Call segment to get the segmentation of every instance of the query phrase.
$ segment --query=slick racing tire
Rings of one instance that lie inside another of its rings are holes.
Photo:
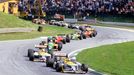
[[[46,62],[46,66],[49,67],[53,67],[54,61],[54,59],[52,58],[47,58]]]
[[[84,64],[81,65],[81,70],[85,72],[86,74],[88,71],[88,66]]]
[[[81,40],[82,40],[82,36],[81,34],[78,38]]]
[[[50,42],[51,39],[49,38],[47,38],[47,42]]]
[[[86,39],[86,35],[85,37],[84,33],[81,33],[83,39]]]
[[[81,27],[80,25],[79,30],[84,31],[85,31],[85,29],[82,25]]]
[[[55,68],[56,70],[56,72],[63,72],[63,65],[61,63],[57,63]]]
[[[93,35],[94,38],[96,36],[94,32]]]
[[[27,55],[29,58],[30,55],[33,51],[33,49],[28,49],[28,53]]]
[[[29,59],[30,61],[34,61],[34,51],[32,49],[31,52],[29,54]]]
[[[66,42],[69,43],[70,43],[70,39],[68,34],[66,37]]]
[[[64,39],[62,40],[63,44],[66,44],[66,39]]]
[[[62,43],[58,43],[58,51],[61,51],[62,47]]]
[[[96,30],[93,34],[93,38],[94,37],[97,35],[97,31]]]
[[[90,38],[94,37],[93,36],[93,33],[89,35]]]

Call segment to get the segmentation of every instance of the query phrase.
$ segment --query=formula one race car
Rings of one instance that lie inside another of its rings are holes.
[[[54,42],[50,41],[52,42],[48,42],[48,50],[51,50],[52,49],[56,51],[61,51],[61,50],[63,46],[63,44],[61,42],[57,43],[58,42]]]
[[[73,34],[71,34],[71,39],[74,40],[82,40],[83,39],[82,36],[81,32],[76,32]]]
[[[62,47],[62,44],[60,43],[55,43],[51,42],[45,43],[47,42],[43,41],[38,45],[35,45],[35,49],[36,47],[37,49],[38,50],[28,49],[28,56],[30,61],[46,61],[46,58],[51,57],[51,55],[50,50],[51,52],[56,51],[61,51]]]
[[[39,61],[46,62],[46,58],[51,58],[51,54],[47,53],[45,50],[40,48],[39,50],[28,49],[28,56],[30,61]]]
[[[84,26],[79,26],[79,30],[84,31],[85,31],[89,28],[91,28],[91,26],[86,25]]]
[[[33,19],[32,21],[33,23],[45,25],[46,23],[46,21],[42,19]]]
[[[66,44],[66,40],[61,37],[55,36],[57,37],[50,36],[47,38],[47,42],[53,41],[53,43],[61,43]]]
[[[97,31],[93,28],[86,28],[86,31],[82,31],[85,32],[91,37],[95,37],[97,35]]]
[[[69,25],[69,24],[63,21],[60,21],[52,20],[48,23],[51,25],[55,25],[64,27],[68,27]]]
[[[60,38],[64,40],[65,42],[70,43],[70,38],[68,34],[67,35],[65,34],[58,34],[57,37],[58,35],[57,39],[61,39]]]
[[[50,40],[54,40],[52,41],[56,43],[61,43],[66,44],[66,42],[69,43],[70,41],[70,39],[68,35],[62,34],[58,34],[57,36],[53,37],[48,37],[47,41],[48,39],[48,43]]]
[[[90,31],[83,31],[82,33],[82,37],[86,39],[87,37],[91,37],[92,39],[93,33]]]
[[[63,21],[61,21],[63,27],[68,27],[69,25],[69,24]]]
[[[88,66],[87,66],[84,64],[82,64],[76,61],[76,58],[69,58],[66,53],[57,52],[53,54],[53,58],[48,58],[46,64],[47,67],[51,67],[55,69],[57,72],[70,73],[87,73],[88,71]]]
[[[56,21],[55,20],[51,20],[49,23],[50,25],[54,25]]]
[[[68,28],[73,29],[79,29],[79,25],[75,24],[70,24],[69,23]]]
[[[49,36],[48,40],[47,44],[46,41],[43,41],[39,44],[41,45],[37,45],[39,46],[37,47],[44,48],[45,45],[46,47],[46,49],[48,50],[52,49],[51,50],[53,49],[55,51],[61,51],[63,45],[61,44],[63,43],[58,42],[60,43],[53,42],[53,41],[49,39],[50,38]]]
[[[97,31],[93,28],[90,26],[81,26],[80,25],[79,30],[81,30],[83,37],[83,38],[90,37],[95,37],[97,35]]]
[[[69,25],[69,24],[63,21],[58,21],[56,24],[57,26],[66,27],[64,26],[68,27]]]

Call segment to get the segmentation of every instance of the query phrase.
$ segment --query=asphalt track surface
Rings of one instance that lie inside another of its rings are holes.
[[[69,73],[61,73],[55,72],[55,70],[51,68],[46,67],[45,64],[46,63],[38,62],[32,62],[28,60],[27,53],[27,49],[30,48],[34,48],[34,45],[39,43],[42,39],[38,38],[37,39],[27,40],[9,41],[1,41],[0,44],[0,75],[73,75]],[[121,30],[109,28],[95,27],[98,32],[98,35],[94,38],[89,38],[85,40],[75,41],[76,40],[70,41],[72,42],[63,46],[62,52],[70,53],[71,52],[78,49],[90,47],[101,46],[101,45],[117,43],[129,41],[134,41],[134,32],[127,31],[125,30]],[[100,75],[94,72],[90,72],[85,75]],[[76,74],[74,75],[78,75],[80,74]]]

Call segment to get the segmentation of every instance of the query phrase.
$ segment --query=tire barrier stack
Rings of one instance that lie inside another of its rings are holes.
[[[28,49],[28,53],[27,56],[28,56],[30,61],[36,61],[45,62],[47,67],[50,67],[54,69],[58,72],[67,72],[80,73],[84,74],[82,73],[87,73],[88,71],[88,66],[84,64],[82,64],[78,62],[77,62],[75,57],[70,58],[69,56],[68,58],[68,54],[64,53],[61,52],[63,45],[63,44],[70,43],[72,39],[73,40],[81,40],[83,39],[95,37],[97,35],[97,31],[93,28],[90,26],[81,26],[65,23],[61,21],[59,23],[57,20],[57,22],[53,20],[48,24],[53,25],[60,26],[69,28],[74,29],[75,29],[79,30],[74,33],[70,34],[59,34],[56,36],[49,36],[47,37],[47,41],[42,41],[39,45],[35,45],[35,49],[36,47],[37,49],[38,50]]]

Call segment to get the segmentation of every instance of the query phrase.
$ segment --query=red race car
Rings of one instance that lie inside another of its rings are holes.
[[[69,35],[61,34],[60,34],[55,37],[53,37],[53,41],[57,43],[62,42],[64,44],[71,42],[70,41]]]

